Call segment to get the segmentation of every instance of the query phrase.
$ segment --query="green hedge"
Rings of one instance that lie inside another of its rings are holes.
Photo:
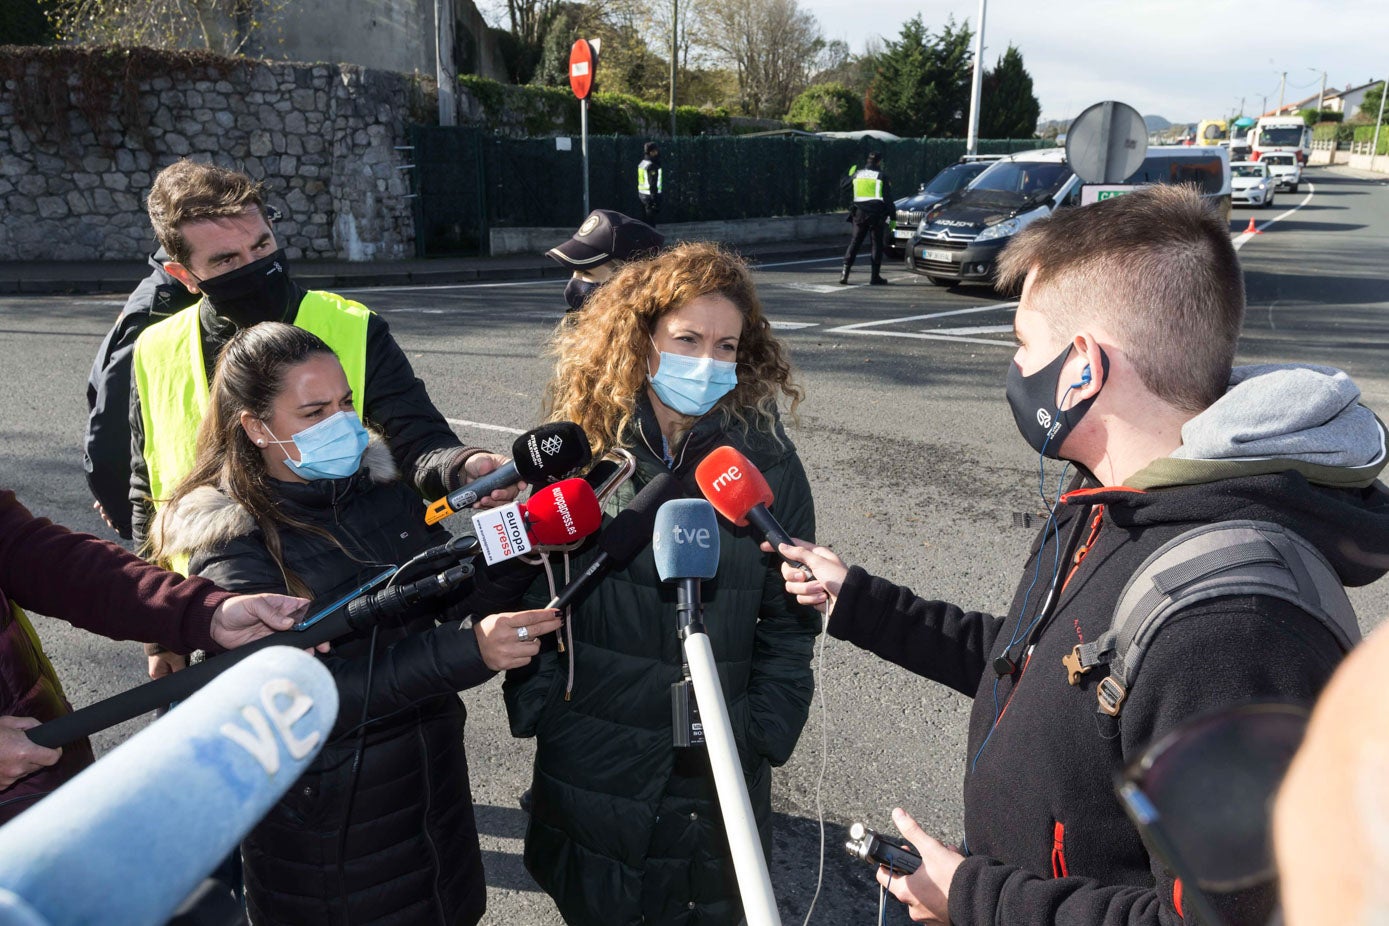
[[[491,130],[506,134],[545,136],[557,133],[577,134],[580,130],[580,104],[569,89],[551,87],[510,85],[473,75],[459,75],[459,85],[481,108]],[[670,126],[670,111],[667,105],[649,102],[620,93],[595,92],[589,100],[589,135],[666,135]],[[729,135],[729,112],[722,108],[708,110],[689,106],[677,106],[676,111],[676,130],[679,135]]]
[[[1354,129],[1354,142],[1372,142],[1375,137],[1376,125],[1370,124],[1357,126]],[[1389,125],[1381,125],[1379,132],[1379,142],[1376,154],[1380,155],[1389,154]]]

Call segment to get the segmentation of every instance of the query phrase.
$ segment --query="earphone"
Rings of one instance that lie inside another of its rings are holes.
[[[1079,382],[1071,385],[1070,389],[1080,388],[1090,383],[1092,379],[1092,375],[1091,366],[1087,364],[1083,369],[1081,374],[1081,378]]]

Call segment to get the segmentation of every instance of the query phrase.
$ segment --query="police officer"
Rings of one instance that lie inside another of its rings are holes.
[[[644,144],[644,158],[637,166],[637,192],[643,208],[643,217],[647,225],[654,227],[656,223],[655,218],[660,207],[663,190],[663,174],[661,166],[659,147],[656,142],[651,141]]]
[[[547,251],[545,255],[574,271],[564,290],[567,312],[578,311],[592,292],[608,280],[626,262],[653,255],[663,246],[664,237],[646,223],[612,210],[596,209],[590,213],[571,238]]]
[[[852,188],[853,200],[849,220],[854,226],[853,238],[845,254],[840,284],[847,284],[850,271],[865,237],[871,236],[871,270],[870,285],[884,285],[889,282],[879,274],[884,252],[886,224],[894,209],[889,185],[881,167],[881,153],[872,151],[867,157],[865,168],[851,167],[843,184]]]

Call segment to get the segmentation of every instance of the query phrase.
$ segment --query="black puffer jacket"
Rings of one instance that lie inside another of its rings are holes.
[[[390,332],[387,321],[373,312],[367,326],[365,396],[357,402],[365,422],[383,433],[404,480],[430,500],[460,487],[459,471],[469,456],[481,450],[464,446],[432,402],[424,385]],[[125,424],[127,461],[130,473],[128,492],[132,536],[138,542],[143,541],[150,515],[148,466],[144,457],[144,437],[139,392],[131,386],[129,357],[124,366],[128,395],[128,418]],[[219,350],[238,330],[213,312],[205,300],[197,308],[203,341],[203,355],[209,382]],[[106,427],[115,427],[108,417]]]
[[[736,924],[743,913],[706,753],[673,748],[670,686],[681,677],[681,650],[676,631],[676,588],[661,583],[649,547],[631,565],[604,578],[573,613],[575,674],[572,697],[566,701],[567,663],[552,650],[540,657],[536,673],[513,672],[504,686],[513,734],[537,737],[532,812],[525,847],[525,865],[572,926],[632,926],[636,924]],[[777,563],[759,550],[756,532],[721,521],[718,574],[702,584],[704,614],[764,851],[771,855],[771,769],[789,759],[806,719],[813,691],[811,657],[820,615],[786,597]],[[775,493],[775,516],[794,536],[814,537],[814,509],[805,470],[788,439],[779,444],[766,435],[723,431],[713,413],[699,422],[676,454],[673,472],[691,496],[700,496],[692,475],[697,464],[714,447],[729,442],[744,452],[767,479]],[[640,401],[638,423],[626,444],[640,461],[636,477],[608,502],[612,515],[658,473],[670,471],[660,457],[661,436],[648,402]],[[586,567],[591,554],[575,558],[574,573]]]
[[[368,658],[370,633],[335,641],[332,652],[321,657],[337,681],[341,705],[332,737],[312,766],[242,844],[249,907],[255,923],[352,924],[473,924],[485,908],[485,888],[464,748],[465,708],[454,693],[489,679],[474,633],[452,620],[436,626],[434,610],[378,630],[374,663]],[[442,529],[425,527],[420,497],[399,481],[385,445],[373,440],[357,476],[299,484],[274,482],[285,512],[329,533],[353,553],[349,556],[324,537],[301,531],[281,531],[285,563],[319,596],[350,584],[380,564],[400,564],[421,550],[448,538]],[[191,571],[237,592],[284,591],[285,582],[246,509],[216,490],[204,486],[159,515],[175,549],[192,550]],[[359,770],[354,771],[359,724],[365,715],[378,720],[366,728]]]

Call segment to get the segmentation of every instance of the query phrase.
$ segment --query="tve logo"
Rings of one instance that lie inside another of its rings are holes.
[[[710,549],[712,536],[710,531],[706,528],[686,529],[679,525],[674,525],[671,530],[676,545],[687,544],[694,544],[703,549]]]
[[[314,706],[314,701],[286,676],[266,681],[260,691],[260,706],[249,704],[243,707],[240,712],[250,729],[229,722],[221,725],[219,732],[243,748],[257,760],[268,775],[274,776],[280,767],[279,744],[275,734],[283,741],[290,756],[296,760],[301,759],[316,747],[321,734],[316,730],[307,737],[299,738],[293,730],[294,723],[304,717]]]
[[[727,470],[722,473],[713,480],[710,487],[715,491],[721,491],[732,483],[742,479],[743,474],[737,465],[730,465]]]

